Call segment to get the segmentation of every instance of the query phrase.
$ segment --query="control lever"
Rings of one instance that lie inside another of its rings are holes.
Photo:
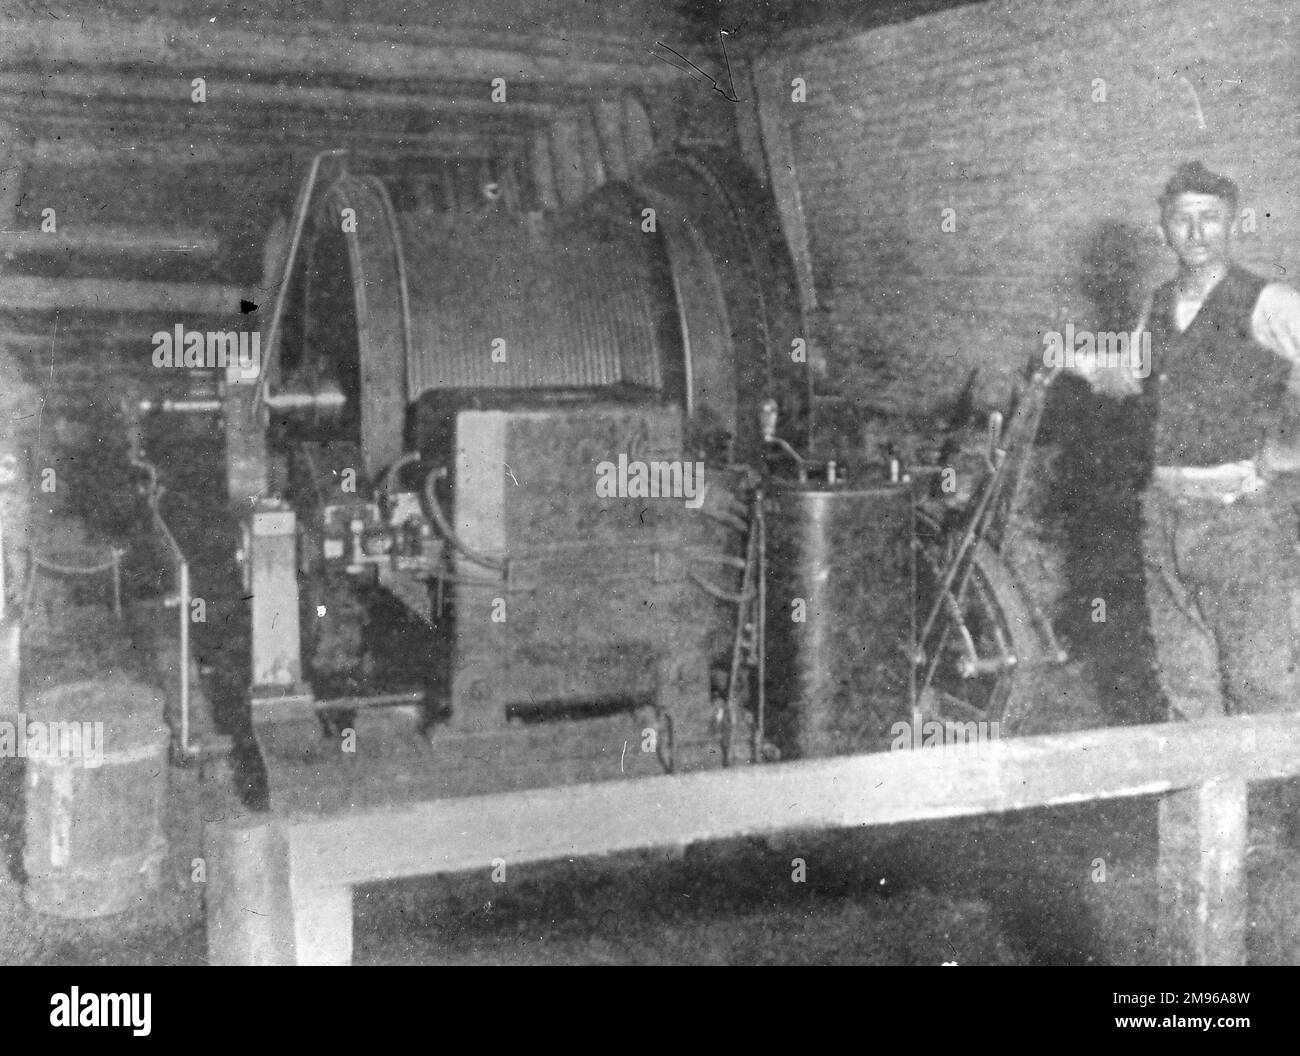
[[[760,430],[763,444],[776,446],[788,454],[796,463],[799,481],[803,483],[807,481],[807,462],[787,441],[777,435],[776,430],[779,412],[776,399],[769,398],[764,400],[760,406]]]
[[[996,469],[1004,452],[999,447],[1003,430],[1004,418],[1000,411],[992,411],[989,417],[988,424],[988,449],[986,460],[990,470]]]

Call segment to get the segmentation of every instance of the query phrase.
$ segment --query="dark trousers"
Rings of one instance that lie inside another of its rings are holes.
[[[1213,498],[1189,497],[1153,483],[1144,494],[1146,586],[1159,680],[1175,716],[1192,719],[1219,715],[1300,710],[1300,680],[1297,676],[1294,601],[1297,576],[1297,536],[1293,486],[1270,487],[1227,504]]]

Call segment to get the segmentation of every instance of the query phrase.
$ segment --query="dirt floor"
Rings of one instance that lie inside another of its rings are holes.
[[[601,861],[563,862],[521,870],[495,885],[486,874],[442,883],[391,884],[357,893],[357,963],[906,964],[1158,964],[1154,941],[1154,801],[1143,800],[1084,810],[1046,810],[999,818],[869,831],[787,834],[776,840],[717,843],[693,847],[678,859],[622,856]],[[1295,963],[1300,953],[1300,926],[1292,909],[1300,887],[1300,862],[1259,848],[1251,857],[1250,958],[1255,964]],[[793,883],[791,864],[798,857],[807,864],[807,883]],[[1105,862],[1105,881],[1096,881],[1098,857]]]

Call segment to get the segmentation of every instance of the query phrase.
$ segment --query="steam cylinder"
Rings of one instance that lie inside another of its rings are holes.
[[[787,759],[873,750],[887,745],[891,723],[909,714],[908,676],[912,634],[912,498],[909,484],[862,487],[776,481],[770,487],[767,500],[766,677],[767,708],[766,737]]]

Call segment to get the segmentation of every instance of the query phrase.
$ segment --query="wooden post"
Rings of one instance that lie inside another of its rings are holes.
[[[1244,965],[1247,897],[1245,862],[1247,812],[1247,781],[1238,779],[1209,782],[1163,796],[1159,809],[1159,855],[1157,877],[1159,890],[1161,943],[1168,963],[1183,965]]]
[[[353,947],[352,892],[348,885],[316,886],[295,877],[291,884],[295,965],[344,966],[351,964]]]
[[[206,914],[209,964],[218,965],[347,965],[352,957],[352,914],[351,887],[339,884],[314,885],[299,861],[295,871],[284,824],[276,820],[262,820],[251,823],[208,825],[205,835],[207,882]]]
[[[287,839],[281,827],[270,820],[252,824],[208,824],[205,834],[207,942],[210,965],[290,965],[295,963],[295,936]]]

